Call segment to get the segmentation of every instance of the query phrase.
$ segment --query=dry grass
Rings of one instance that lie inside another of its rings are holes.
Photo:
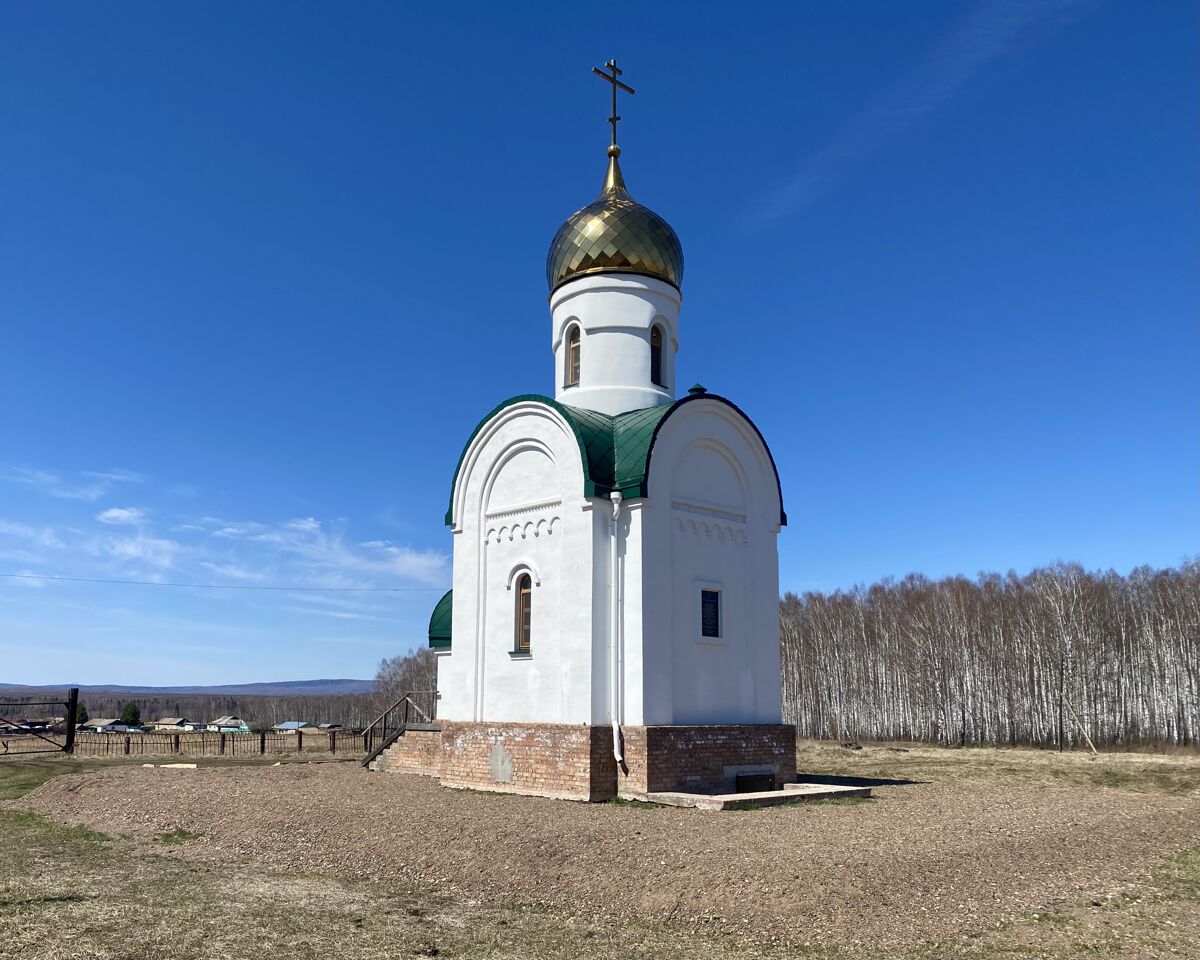
[[[34,813],[0,807],[0,958],[7,960],[298,958],[466,957],[521,958],[689,957],[699,960],[757,956],[858,960],[884,958],[961,960],[1200,957],[1200,849],[1165,849],[1156,871],[1100,896],[1066,886],[1039,908],[980,932],[888,950],[856,947],[850,939],[809,949],[732,929],[714,914],[710,923],[687,924],[611,916],[532,902],[503,902],[462,890],[446,895],[441,885],[398,880],[359,881],[317,870],[277,869],[260,857],[247,859],[208,843],[195,822],[182,822],[167,830],[100,833],[88,826],[63,826]],[[900,749],[875,745],[856,752],[825,744],[804,744],[799,751],[800,769],[813,774],[963,784],[964,791],[999,790],[1011,797],[1062,796],[1064,787],[1126,804],[1200,801],[1200,757],[1131,754],[1100,758],[1027,751]],[[112,763],[47,760],[0,763],[0,798],[19,796],[57,772],[82,772]],[[750,834],[814,812],[782,808],[696,822],[745,824]],[[882,788],[883,799],[862,805],[834,805],[822,817],[877,817],[888,810],[888,795],[914,798],[923,787]],[[595,820],[600,809],[521,798],[519,802],[546,815]],[[608,808],[644,828],[679,817],[677,810]],[[476,806],[508,804],[512,798],[455,795],[456,801]],[[375,832],[382,844],[394,838],[396,827],[381,819]],[[888,907],[881,905],[863,924],[887,918]],[[388,787],[402,792],[411,778],[394,777]],[[933,913],[956,909],[950,902],[929,903]],[[128,782],[141,784],[143,771],[133,769]],[[1087,825],[1081,825],[1079,844],[1087,844]],[[311,843],[314,838],[297,833],[295,843]],[[811,819],[814,829],[836,821]]]

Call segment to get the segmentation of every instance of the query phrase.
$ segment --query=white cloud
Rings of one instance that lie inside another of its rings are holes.
[[[214,517],[201,517],[194,523],[211,531],[211,537],[237,542],[235,549],[241,562],[249,567],[254,555],[261,557],[263,566],[289,569],[293,581],[309,586],[338,587],[385,587],[405,580],[441,586],[446,580],[448,556],[435,551],[420,551],[384,540],[373,540],[355,543],[345,539],[345,521],[325,522],[313,517],[294,518],[274,525],[253,521],[233,522]]]
[[[267,574],[261,571],[252,569],[238,564],[230,563],[216,563],[208,561],[201,561],[200,566],[221,576],[236,580],[249,581],[262,581],[267,579]]]
[[[45,470],[22,467],[11,467],[9,477],[12,481],[31,485],[56,498],[94,502],[109,492],[114,484],[128,482],[143,483],[145,478],[135,472],[116,468],[106,471],[82,471],[79,476],[87,480],[65,480],[58,474]]]
[[[114,507],[105,510],[96,515],[96,519],[102,523],[114,525],[139,525],[145,521],[145,512],[142,508],[132,507],[118,508]]]
[[[0,519],[0,534],[23,540],[38,546],[49,548],[58,548],[64,546],[55,531],[49,527],[36,527],[28,524]]]
[[[302,606],[284,606],[283,610],[308,616],[322,616],[340,620],[380,622],[392,622],[391,618],[387,618],[370,614],[360,613],[349,611],[333,610]]]
[[[100,546],[101,551],[122,562],[136,562],[163,569],[173,567],[176,556],[183,550],[182,545],[172,540],[140,534],[136,536],[107,538]]]
[[[136,472],[119,468],[111,468],[106,471],[83,471],[81,475],[114,483],[118,482],[145,483],[145,477]]]

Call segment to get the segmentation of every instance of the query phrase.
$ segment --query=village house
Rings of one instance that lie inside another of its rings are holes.
[[[235,716],[226,715],[219,717],[207,725],[207,732],[228,733],[248,733],[252,732],[248,724],[240,718]]]
[[[134,729],[123,723],[120,718],[98,718],[89,720],[82,724],[79,729],[87,732],[106,733],[123,733]]]
[[[197,724],[187,718],[179,717],[165,717],[159,719],[153,724],[153,728],[157,731],[166,732],[189,732],[205,726],[204,724]]]
[[[293,733],[315,729],[313,724],[306,721],[286,721],[275,725],[272,729],[274,732],[285,733]]]

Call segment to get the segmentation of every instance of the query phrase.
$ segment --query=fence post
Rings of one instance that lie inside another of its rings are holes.
[[[76,730],[76,718],[78,710],[78,701],[79,689],[75,687],[69,689],[67,702],[66,735],[63,749],[65,753],[70,754],[74,753]]]
[[[131,738],[129,734],[126,734],[124,738],[124,754],[129,756],[131,745]]]
[[[336,746],[337,736],[336,732],[331,730],[329,733],[329,752],[336,755]]]
[[[178,755],[181,751],[181,742],[179,734],[174,734],[172,740],[172,752]]]
[[[296,732],[297,748],[297,752],[303,752],[303,732],[297,728]]]
[[[261,731],[259,738],[260,755],[265,755],[266,741],[266,731]]]
[[[226,733],[219,733],[218,737],[219,755],[224,755],[226,748]]]

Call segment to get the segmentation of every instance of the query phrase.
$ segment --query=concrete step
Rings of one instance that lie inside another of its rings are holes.
[[[848,797],[867,798],[871,796],[871,788],[807,783],[789,783],[779,790],[726,794],[697,794],[677,792],[648,793],[645,800],[671,806],[688,807],[705,810],[732,810]]]

